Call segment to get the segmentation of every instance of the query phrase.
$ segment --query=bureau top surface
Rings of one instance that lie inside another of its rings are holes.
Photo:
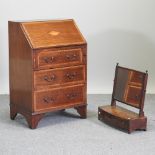
[[[77,45],[81,44],[85,44],[86,42],[75,23],[72,19],[68,20],[58,20],[44,21],[26,22],[21,22],[21,25],[24,32],[29,42],[34,49],[39,48],[53,47],[60,46]]]

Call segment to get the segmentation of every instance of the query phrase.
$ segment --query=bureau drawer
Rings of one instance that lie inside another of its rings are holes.
[[[109,113],[105,111],[103,111],[103,110],[99,108],[99,112],[98,116],[99,120],[106,122],[106,123],[118,128],[124,129],[128,129],[129,125],[129,121],[125,119],[118,117],[111,113]]]
[[[46,91],[39,91],[34,92],[34,110],[37,111],[42,111],[50,109],[63,109],[68,107],[75,106],[80,104],[84,104],[85,96],[84,97],[85,92],[85,88],[84,85],[76,85],[78,86],[66,87],[65,87],[57,89],[50,89]]]
[[[73,84],[74,82],[83,83],[85,82],[85,66],[81,65],[81,66],[68,67],[62,68],[53,69],[37,71],[34,72],[34,87],[37,88],[40,86],[42,87],[43,86],[49,85],[54,86],[66,84],[71,83]]]
[[[75,48],[77,49],[72,49],[56,50],[51,50],[49,49],[43,50],[40,52],[38,52],[35,58],[36,65],[38,69],[43,69],[52,68],[68,66],[75,65],[84,64],[83,55],[82,49],[80,48]]]

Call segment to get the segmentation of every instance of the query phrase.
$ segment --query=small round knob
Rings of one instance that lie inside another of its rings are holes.
[[[139,95],[135,95],[135,99],[139,99]]]

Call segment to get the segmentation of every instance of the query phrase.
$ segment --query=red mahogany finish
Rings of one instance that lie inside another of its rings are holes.
[[[117,65],[116,67],[113,91],[111,105],[109,106],[102,106],[98,108],[98,119],[103,121],[111,125],[120,129],[126,130],[129,134],[130,133],[135,130],[139,129],[146,130],[147,123],[147,119],[145,115],[143,110],[147,81],[148,74],[131,69],[121,67]],[[139,109],[139,114],[136,113],[119,106],[116,105],[116,101],[118,101],[128,105]]]
[[[70,108],[75,108],[82,118],[86,118],[87,106],[86,92],[87,84],[86,70],[87,70],[86,63],[87,65],[87,44],[85,40],[73,20],[53,20],[49,21],[20,22],[9,21],[9,63],[10,85],[10,115],[11,119],[15,119],[17,112],[25,116],[30,128],[36,128],[40,119],[44,116],[45,113]]]

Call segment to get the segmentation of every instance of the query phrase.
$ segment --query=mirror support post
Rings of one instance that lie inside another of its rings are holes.
[[[114,99],[115,91],[116,84],[117,78],[116,80],[117,74],[117,69],[119,65],[119,63],[117,63],[116,66],[115,71],[115,75],[113,87],[113,91],[112,95],[111,106],[116,106],[116,100]]]

